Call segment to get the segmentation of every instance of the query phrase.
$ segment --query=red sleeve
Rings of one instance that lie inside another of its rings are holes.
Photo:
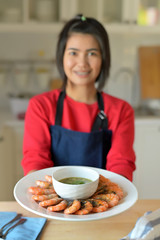
[[[134,135],[134,112],[132,108],[128,103],[124,102],[122,102],[122,106],[116,108],[116,114],[113,114],[113,119],[110,124],[110,128],[112,129],[112,145],[107,157],[107,167],[106,165],[107,170],[117,173],[126,177],[127,177],[131,182],[133,178],[133,172],[135,169],[135,154],[133,149]]]
[[[49,108],[53,107],[53,101],[51,106],[47,98],[46,102],[45,97],[41,96],[38,100],[34,96],[34,98],[30,100],[25,119],[24,137],[23,144],[23,154],[22,165],[24,172],[25,176],[29,171],[34,170],[39,170],[44,168],[51,167],[53,166],[53,162],[51,159],[51,150],[50,152],[51,144],[51,140],[50,131],[51,119],[50,115],[51,111],[53,116],[54,110]]]

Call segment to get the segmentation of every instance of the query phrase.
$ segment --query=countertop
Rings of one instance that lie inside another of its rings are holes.
[[[10,124],[14,123],[15,124],[21,124],[25,121],[21,120],[18,120],[9,109],[4,109],[0,108],[0,135],[2,135],[2,130],[4,125],[9,123]]]
[[[108,239],[109,240],[119,240],[123,237],[127,235],[133,228],[138,218],[142,216],[146,211],[153,211],[160,208],[160,199],[158,200],[139,200],[129,209],[122,213],[112,217],[99,220],[80,222],[63,221],[59,220],[48,219],[46,224],[44,228],[40,239],[43,240],[74,240],[98,240],[96,239],[104,240]],[[0,211],[16,211],[23,214],[23,216],[34,217],[40,217],[28,211],[21,207],[18,203],[13,201],[14,202],[0,202]]]
[[[2,133],[2,129],[4,125],[14,126],[18,126],[23,127],[24,124],[24,120],[20,119],[19,119],[15,116],[13,114],[9,109],[1,109],[0,107],[0,137]],[[160,116],[152,114],[151,112],[142,111],[138,109],[136,109],[135,112],[135,124],[137,124],[145,122],[160,121]]]

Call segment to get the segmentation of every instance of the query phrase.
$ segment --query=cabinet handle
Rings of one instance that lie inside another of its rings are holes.
[[[4,139],[1,135],[0,137],[0,141],[1,143]]]

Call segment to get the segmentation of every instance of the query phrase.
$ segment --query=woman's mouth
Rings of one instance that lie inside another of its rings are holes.
[[[75,71],[75,73],[79,76],[83,77],[88,76],[90,72],[88,71]]]

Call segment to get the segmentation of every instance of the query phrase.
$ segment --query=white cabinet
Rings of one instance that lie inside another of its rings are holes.
[[[38,31],[46,32],[46,31],[58,33],[61,25],[58,24],[58,17],[59,13],[58,0],[13,0],[15,1],[10,0],[6,0],[1,3],[0,8],[0,32],[40,32]]]
[[[1,23],[10,23],[23,22],[24,15],[25,15],[23,11],[24,5],[24,1],[18,0],[13,1],[9,0],[5,0],[7,1],[1,1],[0,8],[0,17]]]
[[[7,177],[4,171],[5,167],[6,168],[5,164],[6,158],[5,160],[4,147],[4,139],[1,134],[0,139],[0,190],[1,192],[0,197],[0,201],[5,200],[6,196],[6,190],[7,186],[6,185]]]
[[[121,22],[121,14],[122,4],[123,0],[116,1],[114,0],[67,0],[69,1],[64,0],[60,0],[59,13],[59,19],[63,21],[65,21],[73,17],[78,13],[83,13],[84,16],[93,17],[94,17],[101,21],[106,22],[116,21]],[[70,8],[67,7],[69,4]],[[67,8],[67,12],[66,10]]]
[[[150,199],[155,198],[160,198],[159,184],[160,182],[160,119],[140,119],[136,121],[135,142],[135,150],[137,159],[136,161],[137,169],[135,172],[134,179],[134,183],[136,186],[138,190],[139,194],[139,198],[146,198]]]
[[[11,0],[7,0],[2,3],[0,7],[1,13],[1,22],[9,23],[23,23],[36,22],[36,21],[40,23],[45,22],[45,23],[61,21],[65,21],[73,17],[79,13],[83,13],[83,14],[91,17],[95,17],[100,20],[104,22],[116,21],[121,22],[122,18],[123,8],[124,2],[126,6],[126,0],[67,0],[17,0],[13,1]],[[126,8],[130,7],[128,4]],[[139,2],[139,0],[134,1]]]
[[[58,13],[57,15],[58,9],[58,0],[13,0],[15,1],[9,0],[5,0],[7,1],[1,1],[1,7],[0,5],[1,15],[1,23],[27,23],[32,21],[47,22],[51,22],[55,21],[55,23],[58,19]]]
[[[154,32],[159,32],[160,24],[160,18],[158,13],[160,12],[160,0],[136,0],[132,1],[128,0],[26,0],[17,0],[13,1],[11,0],[2,1],[0,8],[0,31],[43,31],[55,32],[58,33],[64,21],[65,21],[73,17],[78,13],[82,13],[87,16],[96,18],[105,24],[107,24],[107,28],[111,31],[121,32],[122,31],[131,31],[131,26],[134,31],[143,32],[149,31]],[[144,15],[146,16],[149,9],[149,16],[152,15],[152,21],[154,16],[156,20],[155,24],[150,28],[146,28],[140,27],[136,25],[137,21],[144,26]],[[140,14],[143,15],[141,18]],[[140,21],[137,19],[141,19]]]
[[[23,177],[23,171],[21,166],[22,154],[23,131],[23,121],[14,121],[16,122],[7,123],[4,125],[2,135],[3,133],[3,150],[0,154],[0,186],[1,192],[0,197],[0,201],[7,200],[14,200],[13,191],[15,185],[18,180]]]

